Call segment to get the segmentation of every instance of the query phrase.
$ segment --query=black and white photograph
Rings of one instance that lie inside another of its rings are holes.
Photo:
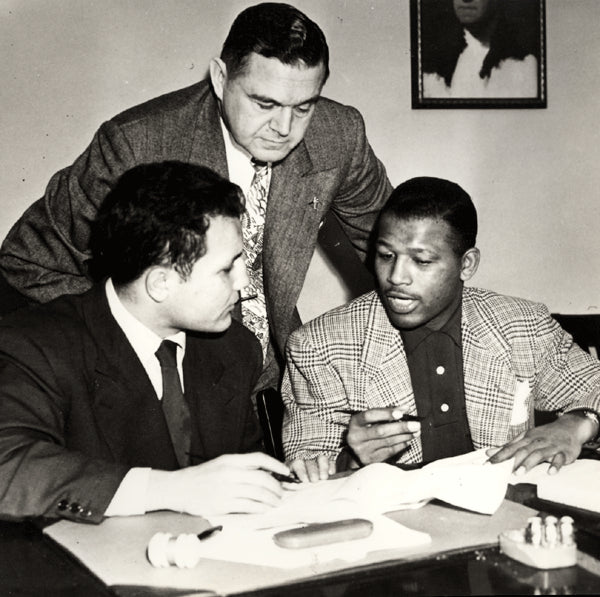
[[[0,0],[1,79],[0,190],[0,597],[439,597],[451,595],[600,595],[600,83],[599,0]]]
[[[511,108],[546,108],[545,0],[411,0],[413,39],[412,53],[413,63],[413,107],[418,108]]]

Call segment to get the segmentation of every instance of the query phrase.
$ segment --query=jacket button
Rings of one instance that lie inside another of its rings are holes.
[[[63,499],[64,500],[60,500],[57,505],[58,509],[62,511],[66,510],[69,506],[69,504],[67,500]]]

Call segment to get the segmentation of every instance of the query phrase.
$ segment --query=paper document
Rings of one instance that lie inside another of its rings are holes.
[[[537,485],[537,493],[539,498],[600,513],[600,460],[581,459],[561,468],[558,473],[551,475],[547,473],[549,466],[548,462],[540,464],[523,475],[512,475],[511,484],[530,483]]]
[[[494,465],[487,463],[485,449],[457,457],[438,461],[418,470],[406,471],[389,464],[379,463],[366,466],[347,477],[310,484],[288,485],[280,505],[262,514],[254,515],[231,515],[211,518],[212,523],[223,525],[224,531],[202,543],[202,557],[282,567],[302,566],[334,559],[350,560],[363,558],[368,553],[378,550],[416,547],[430,541],[429,535],[415,531],[381,516],[387,512],[419,507],[435,498],[466,509],[485,514],[493,514],[503,501],[512,469],[512,461]],[[313,522],[324,522],[356,517],[370,519],[374,525],[374,533],[368,538],[316,548],[299,550],[288,550],[276,546],[272,538],[274,533],[284,529]]]
[[[512,460],[497,464],[489,464],[484,449],[459,456],[437,461],[418,470],[406,471],[389,464],[379,463],[366,466],[347,477],[318,482],[313,484],[307,483],[291,486],[285,493],[280,506],[260,515],[238,515],[238,524],[250,528],[259,528],[303,522],[321,522],[359,516],[366,517],[400,509],[420,507],[428,501],[435,498],[450,504],[484,514],[493,514],[502,503],[512,471]],[[231,516],[227,521],[231,524]]]

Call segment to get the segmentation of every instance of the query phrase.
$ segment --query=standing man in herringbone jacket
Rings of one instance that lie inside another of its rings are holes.
[[[318,230],[328,212],[334,212],[359,255],[364,258],[368,239],[378,212],[391,190],[384,168],[376,158],[366,138],[363,120],[356,110],[320,96],[329,73],[329,50],[322,30],[302,12],[286,4],[262,3],[242,11],[233,23],[219,58],[210,61],[210,78],[125,111],[102,125],[88,147],[73,165],[60,171],[52,178],[43,197],[31,206],[10,231],[0,250],[0,269],[10,285],[31,299],[44,302],[64,293],[81,293],[93,284],[88,268],[90,226],[104,197],[124,171],[138,164],[164,160],[177,160],[206,166],[239,185],[247,196],[254,172],[252,160],[268,165],[268,192],[262,256],[263,306],[271,334],[265,350],[265,369],[257,387],[277,386],[284,347],[289,332],[301,324],[295,307],[317,242]]]

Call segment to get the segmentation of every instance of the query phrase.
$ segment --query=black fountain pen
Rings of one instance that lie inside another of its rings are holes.
[[[279,473],[273,472],[269,473],[277,480],[280,482],[293,483],[301,483],[300,479],[297,478],[293,473],[289,475],[284,475]]]

